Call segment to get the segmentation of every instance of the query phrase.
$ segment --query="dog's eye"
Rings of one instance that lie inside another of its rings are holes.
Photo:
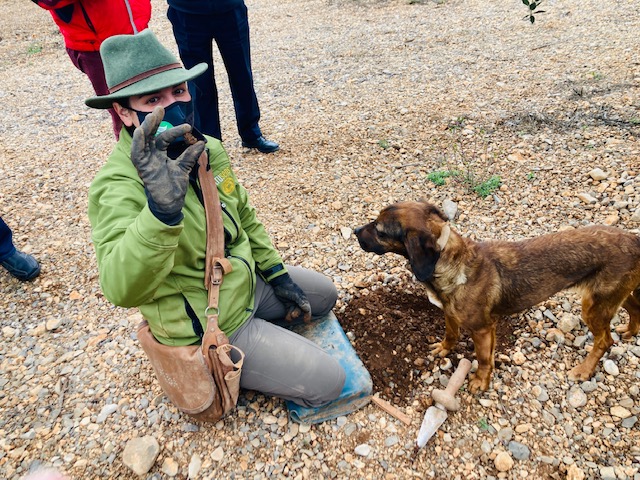
[[[389,237],[388,236],[385,231],[377,230],[378,237],[382,239],[385,238]]]

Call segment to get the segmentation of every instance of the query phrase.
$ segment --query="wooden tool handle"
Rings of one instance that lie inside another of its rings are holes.
[[[449,380],[445,390],[445,393],[453,397],[463,384],[470,370],[471,366],[471,363],[468,359],[464,358],[460,360],[457,368]]]

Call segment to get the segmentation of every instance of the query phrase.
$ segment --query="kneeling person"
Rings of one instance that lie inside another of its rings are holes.
[[[232,169],[229,158],[220,141],[201,134],[192,128],[193,106],[186,82],[205,72],[206,63],[185,70],[173,55],[161,45],[149,29],[138,34],[113,36],[102,43],[101,52],[110,94],[87,99],[86,104],[94,109],[114,108],[124,124],[120,138],[108,160],[90,185],[88,210],[98,262],[101,287],[107,299],[117,306],[137,307],[148,322],[155,338],[164,345],[181,346],[200,343],[207,321],[208,296],[204,284],[206,243],[207,239],[205,213],[197,175],[197,159],[205,148],[214,174],[223,211],[226,257],[234,267],[225,277],[219,292],[219,325],[233,344],[246,354],[240,383],[241,387],[280,397],[306,407],[319,407],[337,398],[345,382],[345,373],[338,361],[312,342],[282,326],[323,316],[330,312],[337,298],[337,292],[331,280],[319,273],[293,266],[285,266]],[[202,141],[190,146],[184,140],[183,134],[190,132]]]

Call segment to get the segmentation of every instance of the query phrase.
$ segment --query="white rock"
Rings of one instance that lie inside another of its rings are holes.
[[[571,464],[567,470],[567,475],[566,479],[569,480],[584,480],[585,478],[585,473],[578,467],[574,464]]]
[[[202,466],[202,462],[200,456],[197,454],[193,454],[190,462],[188,468],[188,479],[195,479],[198,475]]]
[[[567,399],[569,404],[574,408],[579,408],[587,404],[587,396],[584,391],[580,388],[574,386],[568,393]]]
[[[161,470],[165,474],[170,477],[174,477],[178,473],[179,467],[177,462],[172,458],[165,458],[162,465]]]
[[[213,461],[220,462],[224,457],[224,452],[223,447],[219,446],[211,453],[211,457]]]
[[[615,407],[611,407],[610,412],[613,416],[623,419],[627,418],[631,416],[631,412],[627,409],[621,406],[613,406]]]
[[[442,207],[443,211],[449,220],[454,220],[456,216],[458,210],[458,206],[456,203],[449,199],[445,199],[443,202]]]
[[[362,444],[357,446],[354,450],[354,452],[358,455],[365,457],[369,455],[371,451],[371,447],[367,444]]]
[[[593,204],[597,202],[597,199],[587,193],[582,192],[582,193],[577,194],[577,197],[583,202],[589,204]]]
[[[156,439],[150,436],[132,438],[124,448],[122,458],[125,465],[138,475],[143,475],[149,471],[153,465],[160,451],[159,445]]]
[[[568,313],[562,315],[558,322],[558,328],[565,333],[567,333],[571,331],[575,328],[580,324],[580,319],[575,315]]]
[[[609,374],[615,376],[619,375],[619,371],[618,367],[615,362],[609,359],[608,359],[604,361],[603,366],[604,370]]]
[[[46,321],[45,327],[47,331],[52,331],[57,329],[61,326],[62,322],[62,319],[57,318],[53,318]]]
[[[509,453],[503,451],[498,454],[495,458],[494,462],[496,469],[500,472],[507,472],[513,467],[514,461]]]
[[[100,412],[98,416],[97,415],[96,423],[102,423],[106,420],[108,416],[117,411],[119,405],[115,404],[108,404],[103,407]]]
[[[277,423],[278,420],[277,417],[276,417],[272,415],[267,415],[263,420],[264,423],[269,425]]]
[[[341,227],[340,229],[342,237],[346,240],[347,240],[351,237],[352,233],[352,229],[348,227]]]
[[[526,362],[526,358],[524,354],[522,352],[518,351],[513,354],[513,355],[512,359],[514,364],[517,365],[522,365]]]
[[[593,179],[597,181],[603,180],[607,178],[608,176],[608,172],[606,172],[599,168],[595,168],[589,172],[589,176]]]
[[[2,328],[2,332],[3,336],[7,338],[11,338],[15,336],[18,332],[18,330],[8,326],[6,326]]]

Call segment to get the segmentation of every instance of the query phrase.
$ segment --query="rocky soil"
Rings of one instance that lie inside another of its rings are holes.
[[[343,319],[356,348],[361,348],[379,316],[388,315],[388,334],[410,338],[412,349],[379,352],[403,357],[413,367],[375,390],[413,420],[408,426],[373,405],[321,425],[308,426],[289,423],[283,401],[244,391],[236,413],[215,425],[195,425],[165,400],[134,335],[138,311],[113,307],[101,295],[87,217],[87,188],[113,146],[110,121],[104,112],[87,109],[82,101],[93,93],[86,78],[71,65],[50,15],[28,1],[4,0],[0,26],[0,97],[4,121],[0,125],[0,214],[14,228],[16,246],[41,260],[43,274],[32,283],[21,283],[0,271],[0,478],[17,479],[41,467],[52,466],[72,478],[149,478],[438,478],[567,478],[640,479],[640,339],[617,343],[605,356],[591,382],[573,383],[566,372],[586,355],[593,341],[579,318],[579,299],[567,291],[505,322],[510,323],[490,391],[476,396],[461,390],[462,409],[451,415],[436,437],[414,456],[415,437],[432,389],[442,387],[471,342],[439,361],[414,341],[420,323],[436,327],[423,334],[426,345],[442,334],[441,315],[430,307],[401,258],[361,252],[352,232],[390,202],[426,198],[447,208],[458,231],[471,238],[512,240],[602,222],[640,233],[640,16],[633,1],[549,0],[533,25],[521,19],[527,12],[521,2],[443,1],[249,1],[253,60],[264,134],[282,144],[278,154],[262,155],[240,148],[222,67],[218,68],[225,141],[239,176],[287,262],[320,270],[332,277],[341,292],[336,314]],[[152,27],[168,47],[175,49],[163,1],[155,0]],[[363,310],[370,318],[350,323]],[[622,311],[612,325],[629,319]],[[142,453],[130,455],[138,442]]]

